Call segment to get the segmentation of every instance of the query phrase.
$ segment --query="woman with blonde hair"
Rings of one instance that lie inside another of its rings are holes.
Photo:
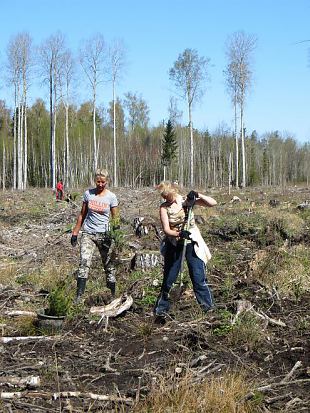
[[[109,233],[110,227],[110,215],[113,221],[112,225],[119,225],[119,219],[118,202],[115,194],[107,189],[109,177],[108,171],[104,169],[97,169],[95,175],[95,181],[96,187],[88,190],[84,193],[82,208],[77,220],[76,224],[72,232],[71,241],[72,246],[76,246],[79,232],[83,225],[80,247],[80,261],[77,278],[77,285],[76,302],[80,301],[81,297],[84,293],[93,254],[96,246],[99,250],[106,276],[106,283],[113,297],[115,296],[116,281],[115,276],[116,271],[113,264],[113,241]]]
[[[192,213],[192,208],[196,205],[207,207],[212,207],[217,204],[216,200],[211,197],[191,190],[185,199],[179,193],[178,185],[167,181],[160,183],[157,188],[164,201],[160,207],[160,218],[163,230],[166,236],[161,251],[164,257],[164,267],[163,280],[160,294],[155,305],[154,312],[159,319],[163,319],[167,313],[170,307],[169,298],[169,293],[172,286],[176,280],[181,268],[182,260],[186,259],[191,280],[196,298],[202,310],[206,312],[213,307],[213,300],[211,291],[207,283],[206,274],[206,265],[211,256],[210,252],[202,237],[198,228],[195,223],[194,215]]]

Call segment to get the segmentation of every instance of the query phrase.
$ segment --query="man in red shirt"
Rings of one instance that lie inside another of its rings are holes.
[[[64,198],[64,188],[63,181],[61,180],[57,183],[56,188],[56,200],[63,200]]]

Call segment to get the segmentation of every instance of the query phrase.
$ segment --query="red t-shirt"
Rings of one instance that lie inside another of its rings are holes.
[[[58,191],[63,191],[63,184],[60,182],[58,182],[56,188]]]

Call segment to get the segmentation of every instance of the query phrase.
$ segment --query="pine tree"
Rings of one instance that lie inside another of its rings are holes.
[[[171,163],[176,157],[177,147],[178,149],[177,143],[175,137],[175,133],[173,125],[170,119],[169,119],[166,125],[162,143],[163,143],[162,150],[162,163],[164,167],[164,181],[166,178],[166,168],[171,165]]]

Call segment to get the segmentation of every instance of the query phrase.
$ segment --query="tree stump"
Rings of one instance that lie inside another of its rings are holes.
[[[137,251],[132,261],[132,269],[137,270],[147,271],[153,268],[162,266],[163,262],[163,258],[159,251],[152,251],[140,250],[142,251]]]
[[[310,209],[310,201],[307,200],[297,206],[297,209],[300,210]]]
[[[135,217],[133,223],[133,227],[135,231],[135,235],[139,237],[140,238],[150,233],[150,232],[154,232],[157,238],[160,240],[162,239],[162,230],[158,229],[156,224],[153,218],[149,217]]]

